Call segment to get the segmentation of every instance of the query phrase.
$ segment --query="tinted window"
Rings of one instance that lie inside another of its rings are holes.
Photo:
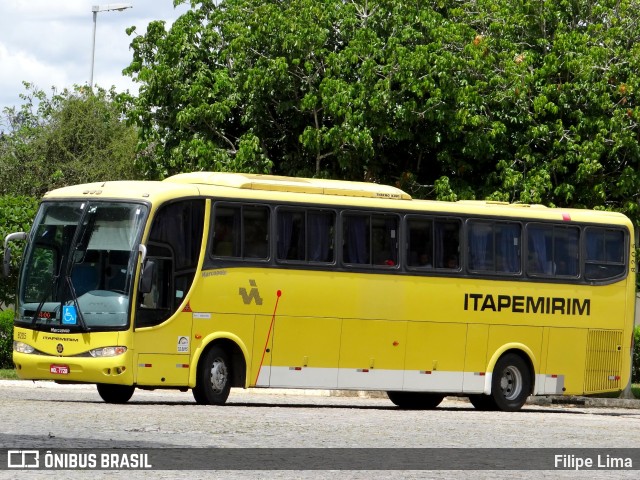
[[[250,259],[267,259],[269,255],[269,208],[262,206],[232,205],[220,205],[215,207],[212,248],[211,252],[214,256],[223,257],[230,257]]]
[[[455,269],[459,268],[459,238],[460,224],[459,220],[412,216],[407,220],[408,236],[408,243],[407,262],[410,267],[427,269],[434,268],[448,268]]]
[[[351,264],[381,265],[391,267],[397,265],[398,261],[398,217],[393,215],[357,214],[346,214],[343,218],[343,257],[344,263]]]
[[[618,276],[624,273],[626,269],[625,264],[625,235],[623,231],[618,230],[592,227],[588,227],[585,232],[586,244],[585,273],[585,277],[590,280],[604,279]]]
[[[296,209],[279,209],[277,216],[278,237],[277,242],[277,260],[286,261],[334,262],[334,233],[335,213],[328,211]]]
[[[563,276],[576,277],[579,273],[579,237],[580,231],[577,227],[542,225],[533,225],[527,226],[528,236],[528,248],[527,273],[534,275]]]
[[[501,222],[469,221],[469,269],[479,271],[495,273],[519,273],[521,269],[521,227],[519,223]]]

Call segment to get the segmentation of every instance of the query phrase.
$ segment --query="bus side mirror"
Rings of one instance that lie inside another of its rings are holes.
[[[146,294],[151,292],[153,284],[153,279],[155,275],[155,271],[156,265],[153,260],[149,259],[144,265],[141,274],[139,288],[139,294]]]
[[[5,278],[9,276],[11,263],[11,253],[9,245],[9,241],[22,240],[26,240],[27,236],[26,232],[17,232],[9,234],[5,237],[4,244],[3,267],[3,274]]]

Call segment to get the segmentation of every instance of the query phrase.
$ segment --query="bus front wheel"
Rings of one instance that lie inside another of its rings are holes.
[[[97,384],[97,390],[101,398],[107,403],[122,404],[127,402],[133,395],[135,388],[135,386],[107,384]]]
[[[198,404],[223,405],[226,401],[230,393],[232,368],[226,351],[218,346],[214,346],[208,351],[203,359],[198,372],[198,378],[193,391],[194,398]]]
[[[502,411],[517,411],[523,406],[531,392],[532,383],[531,372],[527,364],[520,355],[509,353],[500,358],[497,362],[493,371],[492,378],[492,391],[491,396],[497,408]]]
[[[421,410],[434,409],[441,403],[445,395],[439,394],[416,392],[410,392],[388,391],[387,394],[390,400],[397,406],[403,409]]]

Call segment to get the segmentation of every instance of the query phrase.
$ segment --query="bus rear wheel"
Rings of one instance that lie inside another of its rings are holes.
[[[107,384],[97,384],[97,390],[101,398],[107,403],[122,404],[127,402],[133,395],[135,388],[135,386]]]
[[[198,404],[223,405],[226,401],[230,393],[232,368],[229,358],[225,350],[217,346],[213,346],[206,354],[201,363],[198,373],[198,378],[193,391],[194,398]]]
[[[388,391],[387,394],[390,400],[397,406],[403,409],[422,410],[434,409],[441,403],[445,395],[439,394],[416,392],[410,392]]]
[[[492,391],[491,396],[497,408],[502,411],[517,411],[523,406],[531,392],[532,382],[531,372],[528,365],[522,357],[513,353],[508,353],[500,358],[497,362],[493,371],[492,378]]]

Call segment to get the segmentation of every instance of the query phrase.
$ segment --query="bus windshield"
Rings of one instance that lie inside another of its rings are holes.
[[[61,202],[43,202],[35,220],[23,262],[19,287],[16,323],[36,329],[58,331],[78,331],[122,329],[128,325],[129,301],[140,239],[148,208],[143,204],[91,201],[65,201]]]

